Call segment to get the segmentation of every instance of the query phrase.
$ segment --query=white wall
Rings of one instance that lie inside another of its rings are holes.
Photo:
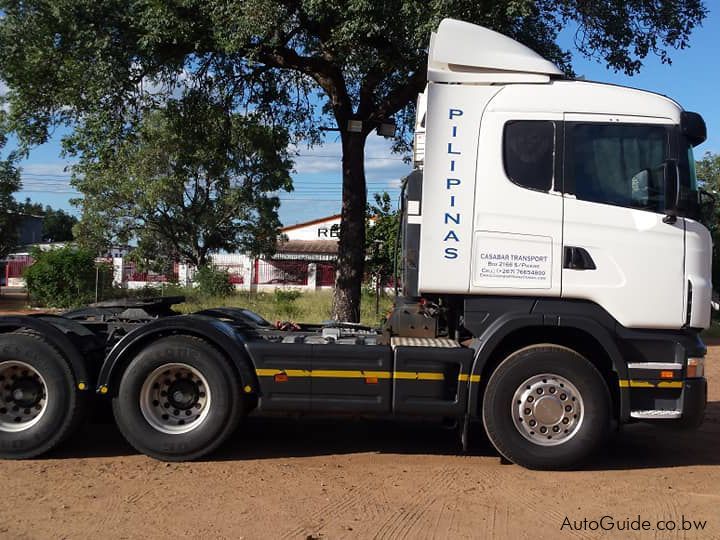
[[[289,227],[282,230],[282,233],[290,240],[339,240],[339,235],[340,217],[328,219],[321,222],[317,222],[309,225],[296,228]]]

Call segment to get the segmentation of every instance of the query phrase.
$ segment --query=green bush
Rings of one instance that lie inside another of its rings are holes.
[[[98,273],[94,254],[90,251],[69,246],[61,248],[44,251],[36,248],[32,253],[35,262],[25,270],[24,275],[31,302],[38,305],[49,307],[67,308],[93,302],[95,298],[96,288],[96,278],[99,278],[98,290],[103,292],[111,287],[112,277],[112,268],[102,264]]]
[[[197,284],[199,293],[204,296],[215,296],[223,298],[234,294],[235,289],[230,280],[229,273],[225,270],[221,270],[209,265],[198,268],[193,278]]]
[[[277,312],[284,318],[292,320],[296,319],[300,315],[300,310],[296,304],[297,299],[301,297],[301,292],[297,290],[292,290],[274,289],[274,304],[275,302]]]

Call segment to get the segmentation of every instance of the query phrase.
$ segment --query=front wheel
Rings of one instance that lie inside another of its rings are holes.
[[[237,377],[223,356],[214,348],[202,340],[185,336],[174,336],[161,339],[147,347],[130,364],[123,375],[117,395],[113,401],[113,409],[118,427],[128,441],[142,453],[165,461],[180,461],[196,459],[216,449],[234,430],[241,415],[242,402]]]
[[[506,358],[491,375],[483,399],[483,420],[488,437],[498,451],[511,462],[533,469],[559,469],[571,467],[583,459],[601,444],[609,431],[611,412],[609,392],[603,377],[593,364],[573,350],[556,345],[547,344],[530,346],[515,352]]]

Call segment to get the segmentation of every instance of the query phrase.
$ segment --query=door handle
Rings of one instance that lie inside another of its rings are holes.
[[[563,268],[577,270],[595,270],[596,266],[592,258],[586,249],[580,247],[564,246]]]

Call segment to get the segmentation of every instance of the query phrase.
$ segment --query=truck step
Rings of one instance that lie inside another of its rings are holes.
[[[391,337],[391,345],[393,349],[398,346],[413,347],[425,347],[448,348],[456,348],[461,346],[457,341],[451,339],[445,338],[410,337]]]
[[[631,411],[630,415],[632,418],[639,419],[661,420],[666,419],[679,419],[682,415],[682,411],[672,410],[637,410],[635,411]]]

